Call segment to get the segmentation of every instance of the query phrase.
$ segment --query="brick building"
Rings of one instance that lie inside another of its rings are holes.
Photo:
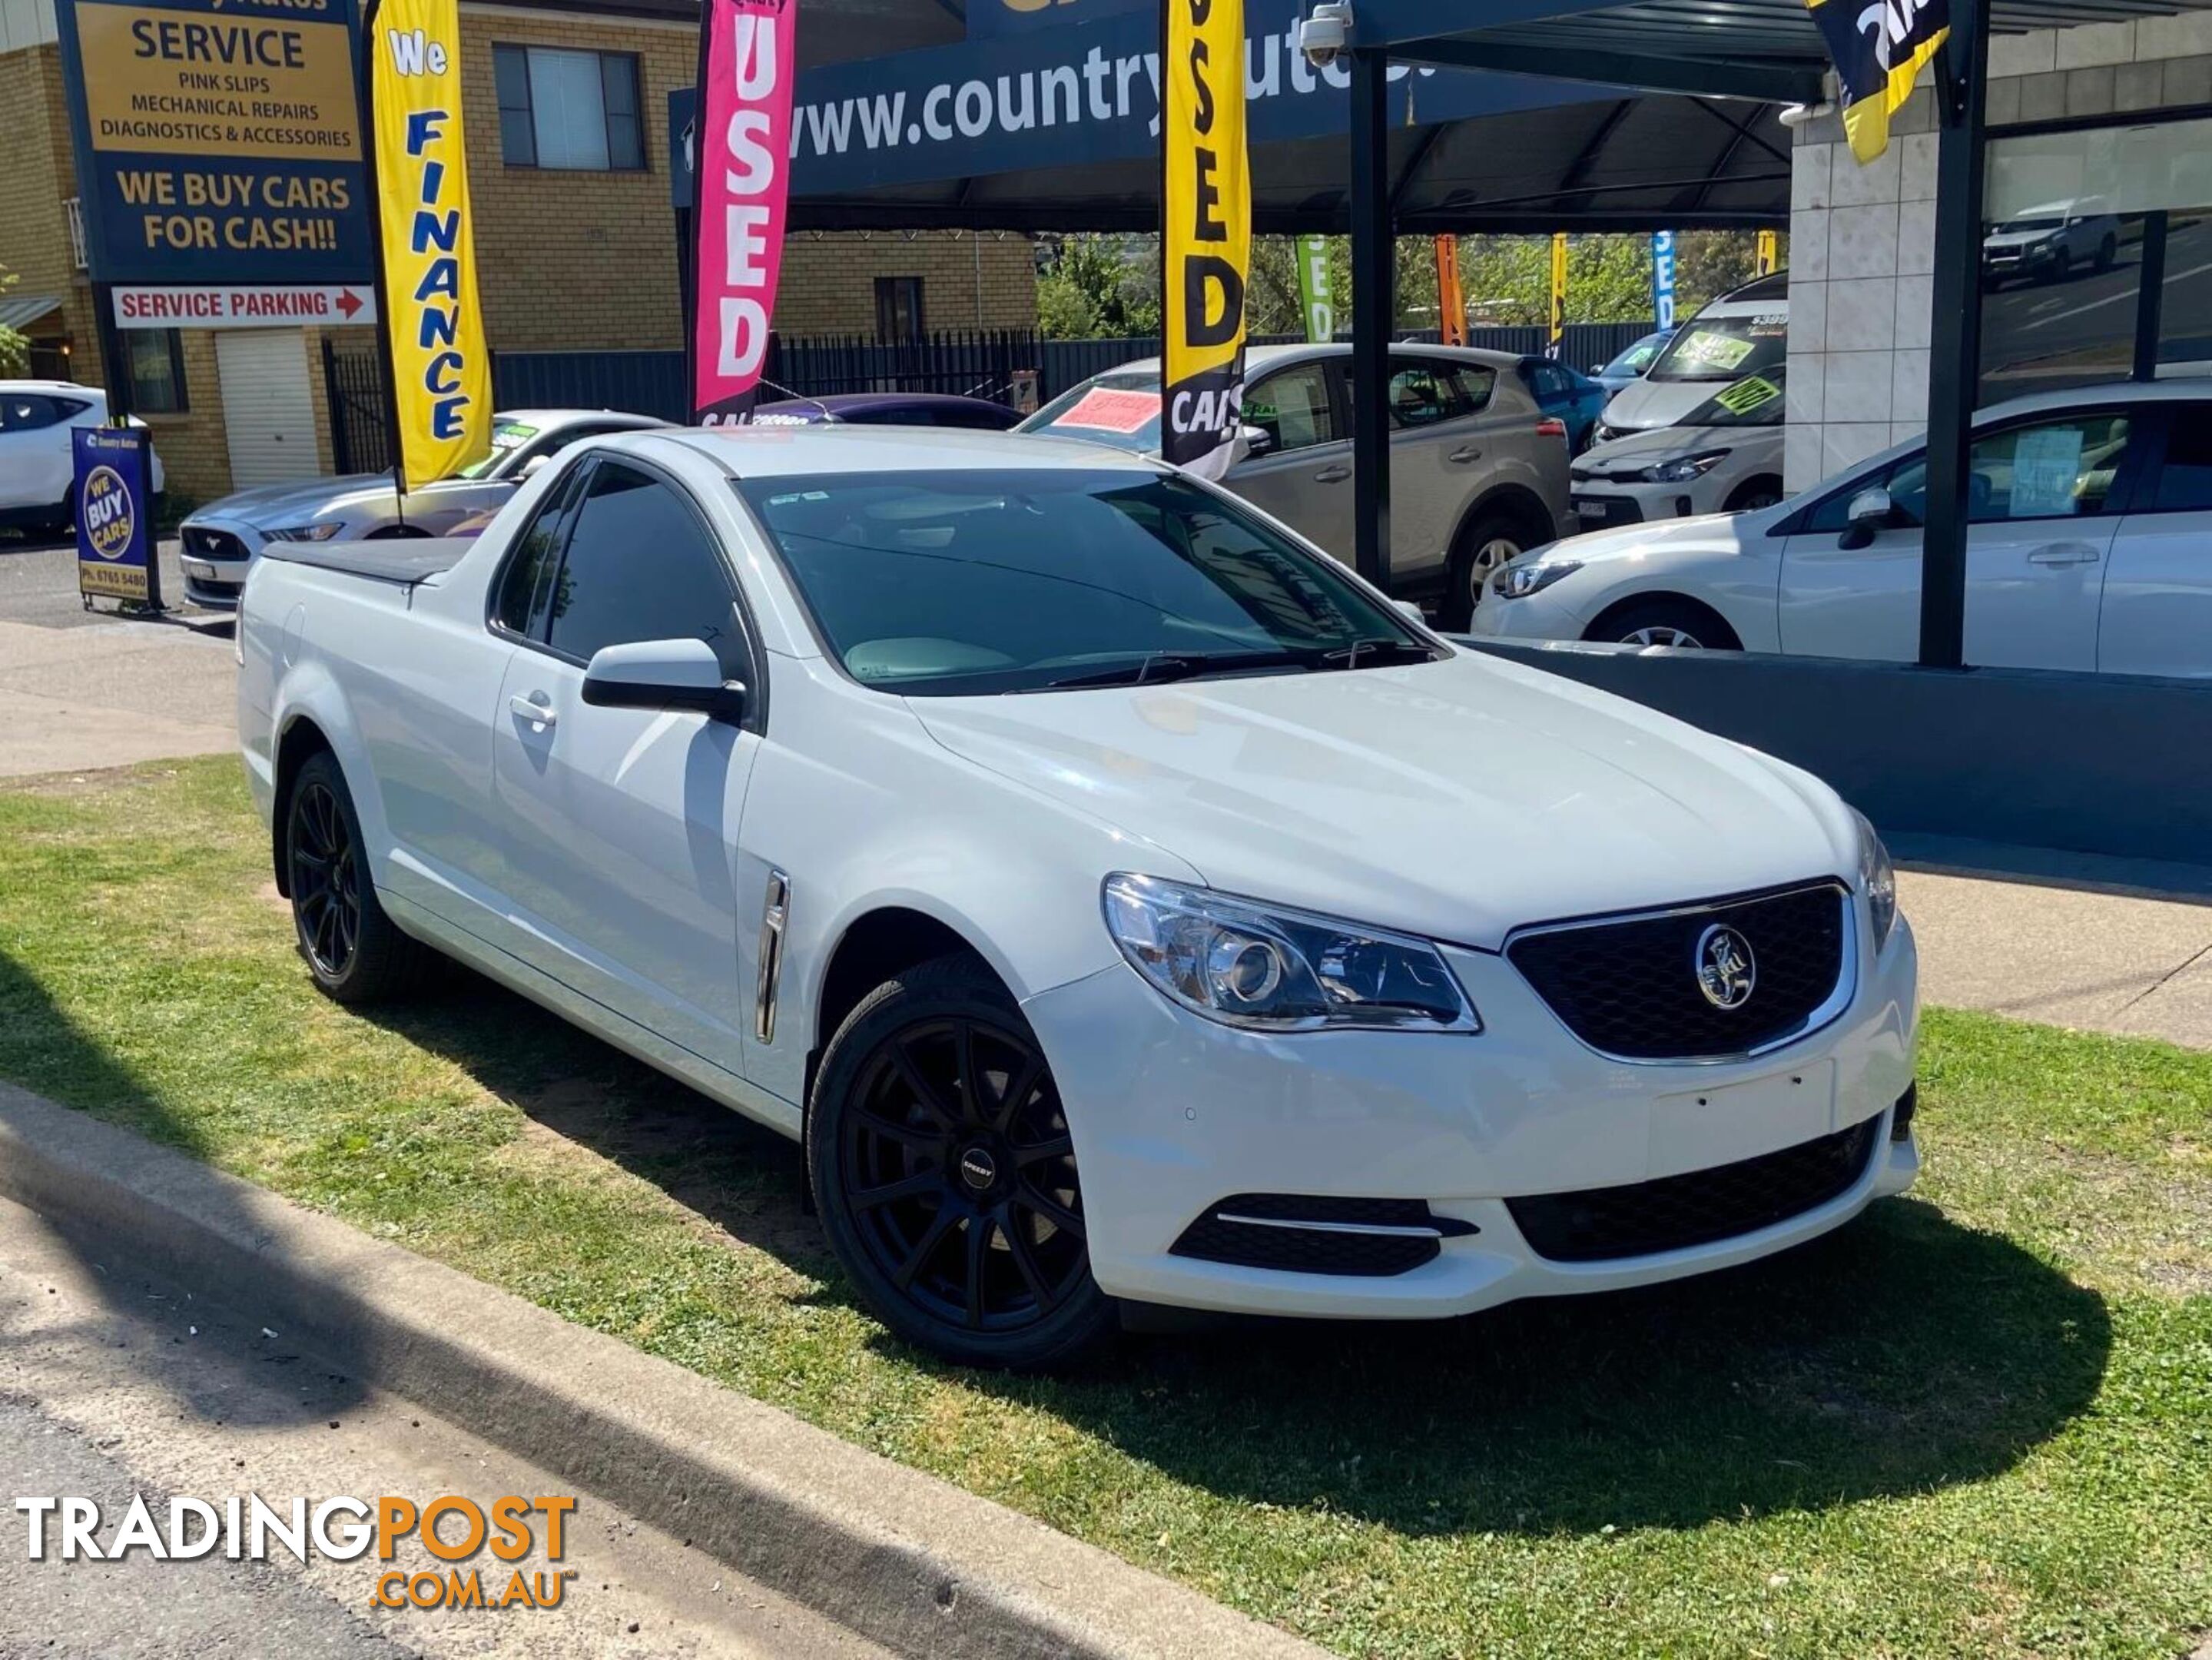
[[[698,44],[692,0],[538,0],[528,5],[470,0],[461,7],[466,119],[484,327],[493,351],[669,350],[681,346],[675,228],[667,172],[667,94],[692,82]],[[134,404],[153,429],[173,492],[204,502],[246,483],[331,469],[330,418],[320,364],[325,332],[350,350],[369,350],[369,330],[133,331],[124,337],[134,371]],[[0,4],[0,265],[17,278],[0,296],[0,317],[31,337],[33,374],[104,383],[89,286],[73,223],[77,192],[52,0]],[[794,235],[785,254],[775,325],[787,334],[839,333],[890,339],[939,329],[1025,327],[1036,323],[1033,248],[1023,236],[882,232]]]

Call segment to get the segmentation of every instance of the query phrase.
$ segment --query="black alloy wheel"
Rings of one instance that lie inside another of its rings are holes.
[[[360,871],[352,830],[334,793],[321,779],[306,780],[293,794],[288,840],[292,899],[301,946],[319,979],[341,982],[352,967],[361,936]]]
[[[1045,1058],[1012,999],[979,961],[949,957],[910,970],[865,999],[834,1038],[820,1071],[808,1135],[809,1169],[830,1243],[877,1313],[901,1335],[964,1364],[1024,1366],[1056,1365],[1091,1346],[1113,1325],[1114,1310],[1090,1274],[1085,1215],[1070,1125]]]
[[[285,891],[290,898],[299,946],[319,988],[339,1002],[363,1004],[407,994],[430,979],[437,953],[398,929],[380,902],[368,866],[361,824],[342,769],[333,755],[326,751],[310,756],[287,785],[281,823]]]

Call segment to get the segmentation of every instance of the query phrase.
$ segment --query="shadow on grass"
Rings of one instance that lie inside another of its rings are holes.
[[[214,1283],[163,1253],[131,1250],[97,1218],[46,1217],[50,1231],[89,1270],[83,1278],[112,1320],[102,1332],[104,1353],[166,1388],[179,1408],[211,1422],[281,1427],[325,1420],[365,1398],[362,1380],[330,1368],[258,1323],[250,1271],[237,1280]],[[55,1006],[42,984],[4,952],[0,952],[0,1079],[206,1162],[209,1150],[190,1126],[179,1122],[140,1078]],[[46,1342],[35,1311],[0,1309],[0,1349]],[[228,1237],[246,1237],[252,1227],[242,1210],[207,1219]],[[186,1370],[175,1364],[179,1347],[189,1343],[198,1365]],[[199,1202],[222,1205],[223,1189]]]
[[[1888,1200],[1837,1233],[1763,1263],[1650,1290],[1522,1304],[1459,1321],[1401,1325],[1241,1321],[1176,1338],[1127,1339],[1085,1373],[1054,1379],[956,1371],[879,1335],[882,1353],[1059,1417],[1183,1481],[1226,1499],[1290,1507],[1323,1505],[1411,1535],[1592,1530],[1605,1525],[1682,1527],[1977,1481],[2004,1471],[2081,1413],[2097,1395],[2112,1339],[2104,1301],[2002,1237],[1960,1227],[1924,1201]],[[823,1281],[819,1301],[857,1303],[801,1206],[798,1148],[471,974],[435,1000],[376,1012],[381,1023],[454,1061],[553,1132],[656,1184],[708,1224]]]

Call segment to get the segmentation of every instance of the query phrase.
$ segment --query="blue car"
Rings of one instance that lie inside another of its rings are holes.
[[[1594,429],[1611,395],[1600,380],[1547,357],[1532,356],[1521,358],[1517,367],[1522,381],[1546,414],[1559,418],[1566,426],[1570,454],[1579,453],[1589,444]]]
[[[1593,373],[1610,397],[1644,376],[1677,331],[1672,327],[1646,334]]]

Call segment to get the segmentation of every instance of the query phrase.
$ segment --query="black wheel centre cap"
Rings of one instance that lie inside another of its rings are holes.
[[[1000,1165],[992,1152],[981,1146],[971,1146],[960,1155],[958,1168],[962,1182],[977,1194],[988,1191],[998,1183]]]

